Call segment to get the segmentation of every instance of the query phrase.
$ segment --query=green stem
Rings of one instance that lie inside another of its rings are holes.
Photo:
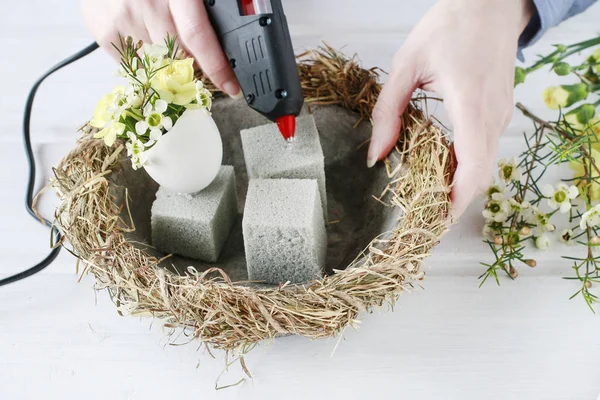
[[[600,44],[600,36],[598,36],[598,37],[590,39],[584,41],[569,45],[568,48],[576,48],[579,50],[581,50]]]
[[[572,55],[580,52],[590,47],[600,44],[600,35],[599,37],[587,40],[567,46],[567,51],[562,52],[558,49],[546,56],[542,58],[524,70],[528,73],[532,72],[538,69],[547,64],[551,63],[553,64],[563,60],[568,57]]]

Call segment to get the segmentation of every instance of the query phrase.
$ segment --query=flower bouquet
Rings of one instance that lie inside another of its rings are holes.
[[[121,58],[118,74],[127,80],[126,85],[115,87],[111,94],[104,95],[97,105],[90,125],[98,130],[93,137],[103,139],[107,146],[113,146],[119,138],[124,141],[133,169],[144,167],[157,182],[176,191],[187,192],[196,192],[209,184],[216,174],[221,162],[222,150],[219,132],[211,117],[212,96],[201,80],[196,79],[193,58],[187,57],[178,47],[175,36],[167,36],[163,45],[136,42],[130,37],[124,38],[120,36],[120,44],[114,46]],[[171,154],[163,154],[160,147],[166,147]],[[181,174],[190,169],[196,170],[195,174]],[[170,145],[161,146],[168,137]],[[182,128],[178,130],[178,121]]]
[[[521,103],[516,106],[534,123],[534,133],[524,134],[527,149],[517,157],[499,162],[499,181],[492,184],[487,192],[487,201],[482,212],[485,219],[484,234],[494,257],[493,262],[481,263],[487,268],[481,276],[482,283],[492,276],[499,284],[498,273],[504,273],[514,280],[518,275],[517,267],[520,263],[535,268],[537,261],[525,255],[527,241],[543,251],[551,245],[551,233],[556,231],[557,239],[566,244],[583,246],[582,255],[574,256],[577,248],[570,247],[567,255],[563,256],[571,265],[574,274],[566,279],[579,281],[580,285],[573,297],[580,294],[590,308],[600,299],[590,290],[594,282],[600,284],[600,259],[594,254],[596,247],[600,246],[600,203],[600,145],[598,138],[600,131],[600,117],[596,116],[600,101],[600,49],[589,51],[592,47],[600,45],[600,37],[593,39],[567,46],[557,44],[553,52],[543,57],[527,68],[517,67],[515,71],[515,85],[522,84],[528,75],[545,66],[550,66],[552,72],[560,76],[571,76],[576,83],[548,87],[543,92],[543,100],[547,107],[558,112],[556,121],[546,121],[530,112]],[[547,172],[567,164],[572,174],[560,182],[541,184],[542,178],[551,176]],[[582,53],[586,55],[583,61],[575,62],[573,56]]]

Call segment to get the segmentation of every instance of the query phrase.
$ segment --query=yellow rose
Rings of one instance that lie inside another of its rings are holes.
[[[94,115],[89,124],[94,127],[99,129],[103,129],[107,123],[111,120],[112,114],[108,110],[115,96],[114,94],[107,94],[99,101],[94,112]]]
[[[543,93],[543,99],[547,106],[551,109],[567,108],[578,102],[586,99],[589,93],[589,87],[584,83],[576,83],[578,84],[556,86],[552,86],[545,89]]]
[[[195,99],[196,93],[196,88],[194,76],[193,61],[192,57],[182,60],[173,60],[167,59],[163,61],[162,69],[159,70],[152,81],[152,86],[158,93],[161,98],[169,103],[173,103],[179,105],[187,105]]]
[[[600,185],[595,178],[598,178],[598,174],[592,167],[592,174],[591,178],[594,180],[590,183],[584,180],[575,180],[574,184],[575,183],[583,197],[585,194],[587,186],[591,184],[590,189],[591,200],[600,200]],[[584,176],[584,167],[583,163],[570,161],[569,164],[570,168],[574,171],[574,176],[579,177]],[[592,148],[591,155],[594,160],[595,164],[600,167],[600,151]]]
[[[112,146],[115,142],[118,136],[122,135],[125,130],[126,126],[122,123],[118,122],[114,122],[109,126],[94,134],[94,138],[102,138],[107,146]]]
[[[548,108],[555,110],[566,106],[569,96],[569,92],[560,86],[552,86],[547,88],[543,92],[543,99]]]
[[[103,129],[107,124],[110,121],[119,117],[115,115],[115,110],[110,107],[115,105],[113,104],[116,98],[121,99],[120,102],[123,103],[123,98],[127,95],[125,86],[116,86],[111,94],[104,95],[98,103],[94,112],[94,115],[90,122],[92,126],[99,129]],[[123,104],[118,104],[119,106]]]

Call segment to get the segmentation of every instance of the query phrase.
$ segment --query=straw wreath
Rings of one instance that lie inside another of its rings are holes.
[[[159,260],[127,241],[126,234],[136,228],[127,217],[128,203],[118,204],[109,175],[120,167],[119,161],[126,155],[123,146],[108,147],[93,137],[91,127],[86,125],[75,149],[57,166],[52,184],[59,194],[61,202],[56,212],[56,223],[82,266],[81,274],[90,273],[95,276],[97,289],[107,289],[120,313],[151,316],[162,320],[167,327],[190,334],[211,348],[226,349],[247,349],[259,341],[283,335],[293,334],[315,339],[335,336],[348,326],[355,326],[359,313],[387,303],[394,304],[400,294],[418,284],[423,277],[420,265],[448,227],[449,195],[453,168],[452,151],[444,133],[423,115],[415,104],[411,104],[404,116],[404,125],[394,155],[401,163],[386,161],[389,183],[382,198],[404,212],[395,230],[373,240],[348,268],[323,278],[300,285],[286,284],[270,288],[257,288],[231,282],[225,271],[214,268],[201,273],[190,268],[187,275],[179,275],[159,267]],[[376,70],[363,70],[354,59],[347,59],[327,46],[304,54],[298,64],[306,101],[323,104],[339,104],[358,113],[357,118],[368,119],[381,88]]]

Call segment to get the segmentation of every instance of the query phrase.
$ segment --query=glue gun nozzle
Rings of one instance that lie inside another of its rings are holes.
[[[294,115],[286,115],[276,119],[276,123],[284,139],[289,143],[293,141],[295,137],[296,120]]]

